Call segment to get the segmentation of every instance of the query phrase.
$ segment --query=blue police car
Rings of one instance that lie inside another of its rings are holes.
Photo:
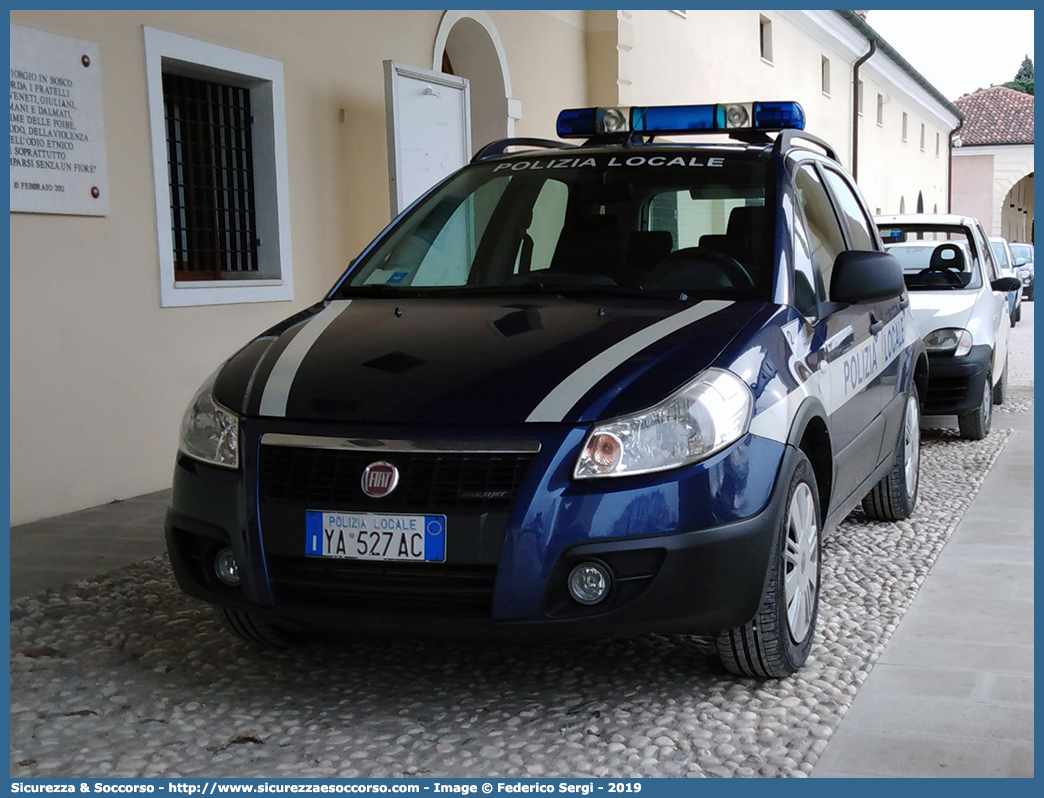
[[[817,620],[822,537],[861,502],[869,519],[902,519],[913,511],[918,489],[920,397],[925,395],[928,360],[911,318],[900,266],[884,249],[865,203],[828,144],[804,132],[804,113],[796,102],[757,102],[707,106],[576,109],[559,115],[557,133],[580,144],[524,139],[496,141],[414,203],[363,251],[323,299],[247,343],[198,390],[183,420],[166,533],[172,566],[182,590],[217,606],[231,631],[256,644],[282,645],[314,630],[522,636],[662,632],[712,636],[725,667],[737,673],[773,678],[797,671],[808,657]],[[728,134],[729,142],[674,143],[664,135]]]

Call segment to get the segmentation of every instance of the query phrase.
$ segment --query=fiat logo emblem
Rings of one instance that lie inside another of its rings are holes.
[[[375,498],[379,498],[388,495],[396,488],[399,478],[399,470],[393,465],[385,461],[378,461],[370,464],[364,469],[361,480],[361,486],[365,495]]]

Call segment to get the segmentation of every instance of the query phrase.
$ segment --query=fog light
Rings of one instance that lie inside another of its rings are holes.
[[[606,568],[597,563],[588,562],[577,565],[571,572],[568,578],[568,590],[573,599],[584,605],[593,605],[602,601],[608,594],[611,583],[611,578]]]
[[[216,554],[214,561],[214,569],[216,574],[220,581],[229,586],[238,586],[240,583],[240,577],[238,571],[238,566],[233,552],[231,548],[225,547]]]

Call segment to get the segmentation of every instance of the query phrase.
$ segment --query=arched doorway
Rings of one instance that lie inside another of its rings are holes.
[[[905,197],[901,196],[900,200],[899,209],[899,214],[905,214]]]
[[[1031,172],[1016,182],[1008,191],[1002,203],[1000,218],[1000,235],[1013,242],[1021,242],[1032,243],[1034,223],[1034,174]]]
[[[498,31],[488,13],[484,11],[452,11],[445,11],[436,37],[433,61],[433,69],[469,79],[470,85],[471,111],[471,139],[473,151],[477,151],[489,142],[514,135],[514,121],[510,112],[511,85],[506,56]]]
[[[923,194],[919,190],[918,194],[916,208],[916,213],[920,214],[924,214],[924,205]]]

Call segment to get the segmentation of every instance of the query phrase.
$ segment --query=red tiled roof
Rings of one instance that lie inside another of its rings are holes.
[[[956,106],[965,114],[966,118],[959,134],[964,145],[1013,144],[1034,143],[1034,96],[1002,86],[996,86],[965,95],[955,101]]]

